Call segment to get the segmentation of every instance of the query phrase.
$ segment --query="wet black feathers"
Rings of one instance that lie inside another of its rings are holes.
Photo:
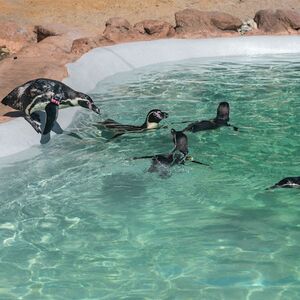
[[[188,131],[195,132],[207,130],[216,129],[222,126],[231,126],[227,123],[229,122],[229,118],[230,110],[228,102],[220,102],[217,109],[217,114],[215,118],[210,120],[206,120],[198,121],[192,123],[187,126],[183,131]]]

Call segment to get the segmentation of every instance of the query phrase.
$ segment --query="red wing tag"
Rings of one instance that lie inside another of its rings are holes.
[[[60,105],[60,101],[56,100],[57,99],[52,98],[50,102],[58,106]]]

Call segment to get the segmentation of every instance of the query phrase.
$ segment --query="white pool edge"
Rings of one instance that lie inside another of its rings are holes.
[[[68,72],[69,76],[63,81],[75,89],[87,92],[93,90],[98,82],[117,73],[129,71],[138,68],[165,62],[169,62],[193,58],[211,58],[215,57],[263,55],[268,54],[285,54],[300,53],[300,36],[257,36],[245,37],[238,37],[216,38],[191,40],[177,39],[169,39],[121,44],[94,49],[85,54],[75,62],[67,65]]]
[[[192,40],[173,39],[149,41],[145,42],[135,42],[99,48],[94,49],[85,54],[75,62],[67,65],[67,68],[69,76],[62,81],[76,90],[87,93],[93,89],[99,81],[120,72],[124,72],[150,65],[193,58],[205,58],[233,56],[244,56],[274,54],[285,54],[300,53],[300,36],[254,36],[250,37],[216,38]],[[0,158],[6,157],[23,151],[40,144],[40,137],[23,118],[18,118],[0,125]],[[79,109],[77,108],[67,108],[59,111],[58,121],[63,129],[66,129],[71,123]]]

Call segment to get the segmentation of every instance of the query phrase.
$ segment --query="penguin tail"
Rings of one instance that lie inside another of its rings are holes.
[[[6,97],[2,99],[1,103],[5,105],[8,105],[8,101],[7,97]]]

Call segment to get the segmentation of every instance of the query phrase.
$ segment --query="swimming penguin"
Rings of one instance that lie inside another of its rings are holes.
[[[229,121],[229,115],[230,111],[229,104],[228,102],[222,102],[218,104],[217,112],[217,116],[213,119],[209,120],[197,121],[190,124],[182,131],[188,131],[195,132],[213,129],[216,129],[222,126],[231,126],[237,132],[238,128],[228,123]]]
[[[186,156],[187,156],[189,151],[188,148],[188,139],[186,135],[181,131],[176,131],[175,129],[171,129],[172,139],[173,137],[174,148],[172,151],[172,153],[178,151],[183,154],[183,158],[181,159],[185,160]]]
[[[300,176],[298,177],[287,177],[281,180],[271,187],[268,189],[281,188],[300,188]]]
[[[124,125],[117,122],[111,119],[108,119],[102,122],[98,122],[95,126],[100,129],[105,128],[110,130],[114,132],[114,136],[111,138],[114,138],[124,134],[124,133],[131,132],[141,132],[152,129],[157,129],[159,128],[159,124],[162,120],[167,118],[169,114],[158,109],[152,109],[152,110],[148,112],[145,122],[140,126],[132,125]]]
[[[99,114],[100,110],[89,96],[83,93],[75,91],[63,83],[62,82],[50,79],[39,78],[34,80],[29,81],[17,87],[6,96],[1,102],[5,105],[7,105],[17,110],[21,111],[25,114],[24,119],[30,123],[37,133],[41,133],[48,136],[46,143],[50,138],[49,134],[56,122],[58,110],[59,107],[74,106],[81,106],[89,109]],[[42,131],[38,111],[45,111],[46,114],[45,127],[42,133]]]
[[[180,161],[178,154],[175,160],[174,160],[176,164],[182,163],[183,165],[185,161],[191,161],[191,162],[203,165],[209,166],[208,164],[195,160],[192,156],[188,155],[189,151],[188,146],[188,140],[187,136],[182,132],[184,131],[176,131],[175,129],[171,129],[172,138],[173,138],[174,147],[171,153],[174,153],[178,151],[181,155]]]
[[[160,154],[147,156],[135,157],[133,158],[134,160],[139,159],[144,159],[151,158],[151,165],[148,170],[148,172],[157,172],[162,177],[166,177],[170,176],[170,167],[177,165],[184,165],[186,161],[190,161],[198,164],[210,166],[206,164],[195,160],[187,154],[189,153],[188,146],[188,139],[186,135],[181,131],[177,131],[173,128],[171,131],[174,147],[171,153],[165,154]]]

